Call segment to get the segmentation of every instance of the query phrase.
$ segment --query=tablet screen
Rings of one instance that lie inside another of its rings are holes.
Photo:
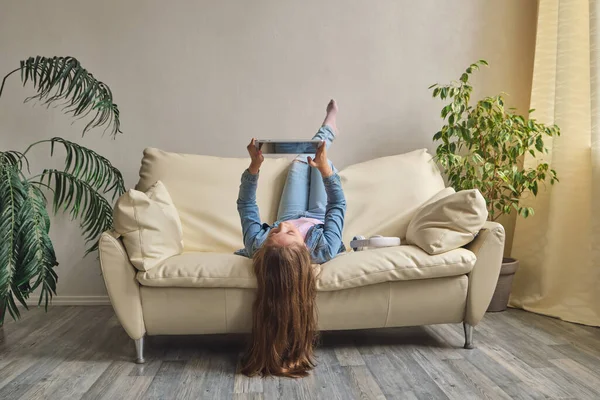
[[[315,154],[320,143],[320,140],[306,141],[285,141],[263,140],[257,140],[256,143],[257,147],[265,154]]]

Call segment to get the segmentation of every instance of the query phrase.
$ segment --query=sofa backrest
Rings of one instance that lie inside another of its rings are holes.
[[[243,247],[241,228],[236,203],[241,174],[249,164],[249,158],[223,158],[208,156],[172,153],[148,147],[144,152],[139,181],[135,189],[144,191],[160,179],[166,187],[179,213],[183,227],[184,251],[203,251],[230,252]],[[423,149],[400,155],[381,158],[350,166],[340,172],[348,206],[344,231],[344,242],[347,246],[354,235],[370,236],[375,234],[405,237],[409,222],[418,207],[435,194],[444,189],[444,182],[429,153]],[[290,162],[289,158],[267,158],[263,164],[257,192],[257,201],[263,223],[271,223],[275,221],[280,198]]]
[[[374,235],[405,237],[409,223],[418,208],[431,197],[444,189],[444,182],[438,169],[426,149],[420,149],[408,153],[379,158],[350,166],[339,173],[347,202],[347,216],[345,222],[343,238],[346,245],[352,240],[353,236],[360,235],[367,237]]]
[[[242,172],[249,166],[249,158],[223,158],[199,155],[172,153],[153,148],[146,148],[144,152],[140,173],[140,179],[135,189],[144,191],[160,179],[166,187],[179,213],[183,229],[184,251],[200,251],[231,252],[243,247],[241,228],[236,202]],[[273,222],[276,218],[279,202],[290,161],[285,158],[266,158],[261,168],[257,194],[257,202],[262,220],[266,222]]]

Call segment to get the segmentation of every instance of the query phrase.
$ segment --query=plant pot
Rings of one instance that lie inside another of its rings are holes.
[[[514,275],[518,268],[519,262],[518,260],[511,258],[503,258],[500,274],[496,288],[487,311],[490,312],[498,312],[506,310],[510,296]]]

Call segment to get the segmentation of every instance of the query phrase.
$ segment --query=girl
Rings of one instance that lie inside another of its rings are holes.
[[[301,377],[308,375],[308,371],[314,367],[313,346],[317,328],[315,303],[316,293],[313,263],[325,263],[345,250],[342,239],[346,203],[337,170],[328,160],[326,152],[337,134],[336,119],[338,107],[332,99],[327,106],[327,114],[320,129],[313,139],[321,139],[322,143],[314,157],[297,156],[290,167],[279,206],[277,221],[271,226],[261,223],[256,202],[256,192],[259,170],[264,158],[255,146],[255,139],[246,147],[252,160],[249,168],[243,172],[237,204],[242,224],[244,247],[237,254],[251,257],[258,285],[257,297],[253,305],[253,321],[251,345],[242,361],[242,373],[250,375]]]

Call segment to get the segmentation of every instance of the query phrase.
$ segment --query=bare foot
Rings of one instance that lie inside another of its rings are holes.
[[[327,113],[337,113],[338,109],[338,107],[337,102],[333,99],[331,99],[327,106],[327,110],[326,108]]]
[[[337,137],[338,132],[336,122],[337,118],[338,106],[335,100],[333,98],[328,104],[326,109],[327,113],[322,125],[324,126],[326,125],[331,127],[334,132],[334,133]]]

